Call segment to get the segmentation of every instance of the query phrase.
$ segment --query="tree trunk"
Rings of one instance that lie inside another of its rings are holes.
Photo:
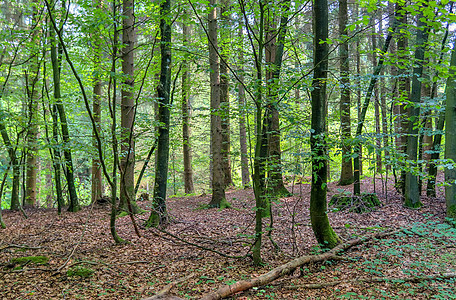
[[[135,109],[134,92],[134,50],[135,45],[134,0],[124,0],[123,5],[122,42],[123,46],[122,53],[122,71],[124,78],[121,91],[121,155],[120,168],[121,172],[120,181],[120,199],[119,208],[128,212],[128,203],[131,203],[132,213],[136,213],[140,211],[135,202],[134,183],[135,151],[135,140],[133,132],[134,126]]]
[[[447,217],[455,219],[456,217],[456,170],[454,166],[454,162],[456,162],[456,130],[455,132],[456,124],[456,92],[455,73],[454,69],[456,66],[456,49],[454,46],[451,52],[450,75],[447,81],[446,92],[446,105],[445,120],[446,124],[445,135],[445,159],[453,161],[453,167],[445,169],[445,181],[447,184],[445,187],[445,195],[447,211]]]
[[[147,222],[149,226],[156,226],[164,224],[168,222],[166,206],[166,195],[169,155],[169,133],[170,111],[170,96],[171,74],[171,25],[168,19],[171,5],[169,0],[164,0],[160,6],[160,23],[161,41],[160,48],[161,52],[160,73],[160,81],[157,89],[159,110],[159,118],[160,124],[158,132],[157,159],[155,166],[155,179],[153,205],[150,216]]]
[[[239,37],[241,41],[241,45],[239,49],[238,65],[239,72],[238,76],[240,83],[238,83],[238,99],[239,121],[239,131],[241,163],[241,170],[242,186],[244,189],[250,187],[250,180],[249,163],[247,145],[246,123],[246,119],[245,114],[246,114],[245,103],[245,91],[243,83],[244,83],[244,71],[243,67],[244,63],[243,50],[243,37],[242,26],[239,22]]]
[[[225,176],[223,168],[223,156],[222,149],[223,145],[222,128],[222,119],[220,114],[221,110],[220,97],[220,67],[218,53],[218,42],[217,33],[218,29],[217,22],[217,0],[210,0],[210,10],[208,16],[209,62],[210,67],[211,99],[211,142],[212,164],[212,178],[211,182],[212,186],[212,197],[209,206],[223,208],[227,206],[225,194]]]
[[[192,149],[190,139],[190,130],[191,108],[189,93],[190,95],[189,65],[188,67],[189,62],[184,53],[184,59],[182,62],[183,67],[182,80],[182,126],[183,148],[184,179],[185,194],[193,193],[194,191],[192,163]],[[189,45],[188,37],[191,37],[191,29],[189,24],[188,26],[187,10],[184,13],[184,20],[182,24],[183,30],[183,45],[186,49]]]
[[[313,28],[314,36],[314,75],[312,85],[313,89],[311,93],[312,101],[311,134],[310,141],[312,160],[312,177],[310,207],[310,215],[313,231],[319,244],[326,248],[334,248],[340,241],[338,237],[331,227],[327,214],[327,163],[326,134],[326,117],[327,113],[326,100],[326,84],[328,65],[328,44],[321,41],[326,41],[328,37],[328,5],[327,0],[315,0],[313,8],[314,24]]]
[[[339,36],[342,41],[339,47],[340,67],[340,83],[341,87],[340,94],[340,115],[341,137],[342,151],[341,174],[338,184],[343,186],[351,184],[354,180],[353,173],[353,168],[351,154],[351,147],[350,143],[351,137],[351,122],[350,109],[351,105],[350,90],[350,81],[349,77],[350,73],[349,62],[349,47],[347,39],[349,33],[347,28],[348,20],[348,9],[347,0],[339,0]]]
[[[28,102],[28,118],[27,135],[26,168],[26,178],[25,201],[24,206],[28,207],[32,207],[36,205],[37,197],[37,174],[38,163],[37,159],[38,147],[38,122],[37,117],[38,109],[39,89],[38,85],[40,73],[39,47],[40,39],[40,27],[38,23],[40,18],[38,10],[38,3],[34,1],[32,16],[31,32],[32,31],[30,38],[34,47],[31,54],[30,65],[26,74],[26,78]]]
[[[407,207],[415,208],[423,206],[420,200],[421,192],[419,188],[417,170],[412,169],[416,169],[418,136],[418,125],[420,113],[420,109],[419,105],[421,100],[421,79],[423,71],[423,67],[425,51],[425,47],[428,37],[428,29],[426,23],[422,19],[424,14],[420,13],[417,18],[417,25],[418,27],[416,41],[415,60],[414,64],[416,65],[413,70],[412,88],[410,100],[412,107],[410,107],[409,112],[410,119],[409,121],[407,143],[407,159],[410,163],[406,172],[404,190],[404,205]]]
[[[268,26],[266,34],[265,57],[267,66],[266,79],[268,90],[268,96],[269,114],[266,114],[265,121],[267,125],[268,153],[268,181],[269,189],[274,196],[283,197],[291,196],[283,183],[281,154],[280,139],[280,124],[278,106],[279,97],[278,94],[284,49],[285,38],[288,22],[288,18],[290,6],[289,1],[283,1],[279,28],[277,31],[274,12],[268,21]]]
[[[220,51],[222,60],[220,64],[220,106],[222,134],[222,144],[223,168],[225,187],[234,186],[232,178],[231,166],[230,149],[231,144],[230,139],[230,106],[229,97],[229,71],[227,63],[229,58],[228,54],[229,52],[227,41],[229,37],[228,33],[231,27],[230,20],[231,19],[229,6],[230,4],[230,0],[221,0],[220,17],[221,24],[220,37],[221,35]]]
[[[98,132],[101,132],[101,99],[102,91],[101,80],[101,76],[100,72],[102,71],[101,64],[101,37],[95,32],[94,41],[94,54],[93,97],[93,115],[96,126]],[[101,163],[97,154],[92,158],[91,177],[91,199],[92,203],[102,197],[102,176]],[[97,10],[102,10],[101,0],[97,1]],[[93,140],[95,150],[97,141],[94,135]]]

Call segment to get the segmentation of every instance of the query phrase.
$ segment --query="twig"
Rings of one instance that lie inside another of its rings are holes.
[[[5,249],[12,248],[29,249],[35,250],[37,249],[41,249],[42,247],[40,246],[36,247],[25,245],[9,244],[4,247],[0,248],[0,251],[7,250]]]

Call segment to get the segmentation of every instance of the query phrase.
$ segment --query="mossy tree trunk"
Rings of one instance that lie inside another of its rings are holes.
[[[327,111],[326,102],[326,84],[328,65],[328,44],[325,42],[328,37],[328,5],[327,0],[315,0],[313,8],[314,26],[313,24],[314,40],[314,73],[311,96],[312,101],[311,134],[310,140],[312,160],[312,177],[310,207],[310,215],[313,231],[319,244],[329,248],[334,248],[340,241],[338,237],[331,227],[327,214],[327,175],[326,120]]]
[[[453,161],[453,168],[445,168],[445,181],[447,184],[445,187],[445,195],[447,210],[447,217],[455,219],[456,217],[456,169],[454,164],[456,161],[456,130],[455,132],[456,124],[456,90],[455,73],[454,69],[456,66],[456,50],[454,46],[451,52],[450,75],[447,81],[446,92],[446,105],[445,120],[446,124],[445,135],[445,159]]]
[[[171,21],[169,16],[171,3],[171,0],[164,0],[160,6],[160,23],[161,41],[160,48],[161,52],[160,73],[160,78],[157,91],[158,97],[158,116],[160,123],[158,131],[158,137],[157,152],[155,170],[155,180],[153,200],[153,205],[150,216],[147,222],[147,226],[155,226],[162,225],[168,222],[166,203],[166,193],[168,172],[169,154],[169,133],[170,111],[170,96],[171,74]]]

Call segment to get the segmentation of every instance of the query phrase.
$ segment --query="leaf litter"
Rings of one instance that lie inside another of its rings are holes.
[[[119,236],[130,242],[115,246],[110,234],[109,223],[110,206],[88,206],[78,213],[65,212],[59,217],[54,209],[27,209],[29,218],[25,220],[20,212],[4,211],[3,216],[8,228],[0,232],[0,299],[140,299],[152,296],[170,284],[185,278],[170,288],[171,293],[185,299],[198,299],[224,285],[256,277],[299,256],[321,253],[312,232],[309,215],[310,184],[300,184],[287,187],[295,195],[273,203],[274,222],[271,237],[280,247],[279,252],[265,236],[262,250],[263,266],[253,266],[249,253],[254,233],[254,197],[252,190],[227,190],[227,199],[232,205],[231,209],[200,209],[210,201],[210,195],[172,198],[167,200],[171,223],[163,231],[140,227],[142,237],[138,239],[128,216],[116,219]],[[334,230],[345,241],[374,232],[393,229],[408,228],[393,236],[359,245],[342,254],[340,259],[306,265],[300,270],[266,285],[233,295],[232,299],[455,299],[455,265],[456,234],[454,228],[445,221],[445,204],[442,187],[438,192],[437,198],[422,197],[423,208],[416,210],[404,208],[400,197],[391,186],[385,195],[378,191],[381,184],[380,180],[376,184],[379,198],[383,205],[375,210],[360,214],[354,212],[329,210],[328,214]],[[16,269],[7,267],[16,259],[33,256],[50,258],[45,265],[26,264]],[[366,192],[375,192],[371,179],[362,183]],[[334,184],[330,184],[328,198],[342,190]],[[72,270],[83,270],[87,276],[69,276]],[[147,213],[135,217],[141,226],[148,217]],[[150,208],[150,201],[137,202],[147,212]],[[269,226],[269,220],[264,220],[265,229]],[[350,192],[351,186],[343,188]]]

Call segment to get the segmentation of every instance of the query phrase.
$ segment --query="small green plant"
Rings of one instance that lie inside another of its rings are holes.
[[[67,271],[67,276],[69,277],[73,277],[78,276],[83,278],[87,278],[91,276],[95,271],[92,269],[80,266],[76,266],[71,268]]]

